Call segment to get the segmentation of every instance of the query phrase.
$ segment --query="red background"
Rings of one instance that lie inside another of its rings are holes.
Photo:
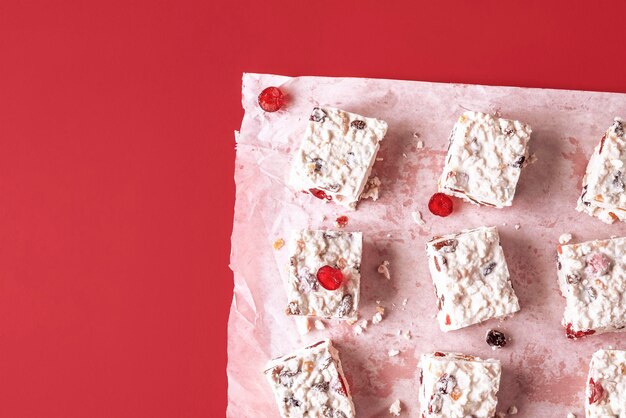
[[[233,169],[235,158],[233,132],[241,122],[240,83],[242,71],[303,75],[353,76],[616,91],[626,92],[626,51],[622,21],[626,8],[617,1],[594,2],[602,8],[584,9],[575,1],[432,1],[423,3],[394,1],[232,2],[153,0],[149,1],[0,1],[0,417],[220,417],[226,406],[226,323],[232,292],[232,278],[228,263],[234,196]]]

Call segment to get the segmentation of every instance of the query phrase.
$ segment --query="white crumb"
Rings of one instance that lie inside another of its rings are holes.
[[[406,306],[408,302],[408,298],[405,298],[402,303],[403,306]]]
[[[507,223],[505,222],[501,225],[503,226],[507,226]]]
[[[425,225],[425,221],[423,220],[422,215],[420,211],[415,211],[411,213],[411,214],[415,223],[420,224],[418,225],[423,226]]]
[[[495,416],[495,418],[503,418],[507,415],[505,413],[501,412],[497,412]]]
[[[402,409],[401,408],[401,404],[399,399],[396,399],[391,405],[389,409],[389,412],[391,415],[398,416],[400,415]]]
[[[385,260],[379,266],[377,270],[378,272],[379,273],[383,275],[387,280],[390,280],[391,277],[390,276],[389,268],[388,268],[390,264],[389,261]]]
[[[418,132],[414,132],[413,135],[414,138],[420,138],[420,134]]]
[[[518,230],[522,227],[521,226],[518,222],[518,224],[515,224],[514,227],[517,231]]]
[[[411,338],[410,330],[404,330],[406,331],[402,332],[402,336],[407,340],[410,340]]]
[[[319,320],[315,320],[314,325],[315,329],[320,330],[322,330],[326,328],[324,323],[321,320],[317,319]]]
[[[368,320],[364,319],[362,320],[357,324],[364,329],[367,329],[368,325]]]
[[[564,233],[559,236],[559,243],[562,244],[566,244],[571,241],[572,237],[573,236],[569,233]]]
[[[311,331],[312,327],[311,319],[308,317],[300,316],[296,316],[295,318],[296,322],[296,326],[300,334],[303,335],[307,334]]]
[[[370,198],[374,201],[378,200],[381,183],[380,179],[376,176],[374,176],[369,178],[360,197],[361,201],[365,199]]]
[[[526,165],[530,165],[534,163],[538,160],[537,156],[533,153],[534,154],[531,154]]]
[[[516,406],[513,405],[508,408],[507,413],[509,415],[514,415],[518,413],[518,410]]]
[[[417,149],[423,149],[424,147],[424,142],[422,140],[418,140],[416,145],[417,147]]]
[[[395,349],[391,349],[389,350],[388,351],[388,356],[391,357],[398,356],[396,355],[400,354],[400,351]]]
[[[387,235],[388,238],[391,238],[392,236],[391,232],[390,234],[389,232]]]
[[[576,418],[576,415],[570,412],[567,414],[567,418]]]
[[[382,316],[383,315],[378,312],[373,316],[372,320],[372,324],[377,324],[381,322],[383,318]]]
[[[381,157],[377,157],[376,160],[377,161],[382,161],[385,159]]]
[[[380,300],[376,300],[376,304],[378,305],[382,302]]]
[[[361,335],[363,332],[363,328],[358,325],[355,325],[353,330],[355,335]]]
[[[405,158],[407,158],[407,154],[405,153],[404,153],[401,155]]]
[[[347,325],[352,325],[356,324],[356,323],[358,319],[358,317],[354,317],[354,318],[347,319],[346,322],[349,324]]]

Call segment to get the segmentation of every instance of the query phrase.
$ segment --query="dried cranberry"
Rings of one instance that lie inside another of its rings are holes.
[[[523,165],[525,160],[525,156],[521,156],[517,158],[512,165],[513,167],[518,168],[522,168]]]
[[[611,265],[611,260],[604,254],[600,253],[596,253],[587,259],[587,268],[593,275],[598,276],[602,276],[608,273],[610,269]]]
[[[366,125],[365,121],[361,120],[355,120],[350,123],[350,126],[358,130],[361,130],[365,128],[366,126]]]
[[[595,333],[595,330],[590,330],[592,329],[586,330],[575,331],[572,329],[572,325],[570,322],[566,327],[566,332],[567,338],[572,339],[576,339],[584,337]]]
[[[568,284],[572,285],[577,284],[580,282],[580,277],[579,275],[575,273],[571,273],[566,276],[566,280]]]
[[[435,388],[438,393],[443,394],[447,394],[451,393],[453,389],[457,386],[457,381],[455,377],[444,373],[435,384]]]
[[[331,201],[332,200],[332,196],[327,195],[324,191],[319,189],[314,188],[312,188],[308,190],[312,195],[319,199]]]
[[[424,370],[420,369],[419,382],[420,385],[424,384],[423,383],[423,371]]]
[[[589,405],[593,404],[602,400],[605,394],[604,389],[600,382],[594,382],[593,378],[590,378],[588,386]]]
[[[431,213],[438,216],[445,217],[451,214],[453,210],[453,203],[450,197],[442,193],[436,193],[429,199],[428,207]]]
[[[446,355],[445,353],[439,352],[435,352],[432,354],[436,357],[445,357]]]
[[[450,326],[451,324],[451,319],[449,315],[446,315],[445,321],[445,325]]]
[[[273,112],[277,111],[285,104],[285,100],[284,96],[282,92],[279,88],[275,87],[266,87],[261,93],[258,98],[258,102],[260,106],[264,111],[269,112]]]
[[[482,272],[484,276],[486,276],[493,272],[494,268],[496,267],[496,263],[494,262],[492,262],[483,267]]]
[[[312,112],[309,119],[310,121],[319,122],[324,122],[325,119],[327,115],[325,111],[317,107],[315,107]]]
[[[292,397],[288,397],[290,398],[284,398],[284,403],[291,407],[299,407],[300,405],[300,401]]]
[[[486,341],[489,346],[496,347],[500,348],[505,346],[506,344],[506,337],[502,332],[495,330],[489,330],[487,333],[486,337]]]
[[[338,217],[337,217],[335,222],[337,227],[342,228],[348,225],[348,217],[346,216],[340,216]]]
[[[432,245],[435,250],[445,253],[448,253],[455,252],[458,242],[457,240],[453,239],[449,239],[437,242]]]
[[[319,282],[325,289],[330,290],[334,290],[338,289],[341,285],[343,281],[343,275],[340,269],[325,265],[318,270],[316,275]]]

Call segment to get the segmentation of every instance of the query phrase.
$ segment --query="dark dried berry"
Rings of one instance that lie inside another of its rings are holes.
[[[350,123],[350,126],[358,130],[361,130],[365,128],[366,126],[366,125],[365,121],[361,120],[355,120]]]
[[[439,352],[435,352],[432,354],[436,357],[445,357],[446,355],[445,353]]]
[[[424,370],[420,369],[419,382],[420,385],[424,384],[423,383],[423,371]]]
[[[292,397],[288,397],[290,398],[284,398],[284,402],[287,406],[292,407],[299,407],[301,403],[296,399]]]
[[[435,389],[438,393],[443,394],[447,394],[451,393],[453,389],[457,386],[457,381],[455,377],[444,373],[435,384]]]
[[[525,160],[525,156],[521,156],[517,158],[512,165],[516,168],[522,168],[523,165]]]
[[[327,392],[329,389],[329,382],[323,382],[315,384],[312,387],[312,389],[320,392]]]
[[[508,136],[512,135],[514,132],[515,131],[511,128],[505,128],[503,132]]]
[[[489,330],[487,333],[486,337],[486,341],[489,346],[494,347],[501,348],[505,346],[506,344],[506,337],[502,332],[495,330]]]
[[[293,301],[294,302],[290,302],[287,309],[286,310],[286,314],[291,315],[300,315],[301,313],[299,306],[297,302]]]
[[[352,312],[353,306],[353,298],[351,294],[347,294],[345,295],[344,295],[339,305],[337,313],[339,317],[343,317],[350,314]]]
[[[309,119],[310,121],[319,122],[324,122],[324,121],[327,116],[326,112],[323,110],[317,107],[315,107],[312,112]]]
[[[621,136],[624,134],[623,125],[621,121],[619,120],[615,120],[613,125],[616,135]]]
[[[322,167],[323,160],[321,158],[317,157],[315,158],[313,158],[312,163],[313,163],[315,164],[314,171],[319,173]]]
[[[458,242],[457,240],[453,239],[448,239],[441,241],[437,242],[432,245],[435,250],[440,251],[444,253],[448,253],[455,252]]]
[[[571,273],[566,276],[566,280],[568,284],[572,285],[577,284],[580,282],[580,277],[579,275],[575,273]]]
[[[482,272],[483,275],[486,276],[493,272],[494,268],[496,267],[496,263],[494,262],[492,262],[483,267]]]
[[[623,191],[625,187],[622,176],[622,172],[621,171],[617,171],[613,178],[612,183],[615,188],[620,190]]]
[[[585,300],[586,298],[587,303],[591,303],[593,301],[597,298],[597,292],[595,288],[591,287],[586,287],[583,289],[585,296]]]

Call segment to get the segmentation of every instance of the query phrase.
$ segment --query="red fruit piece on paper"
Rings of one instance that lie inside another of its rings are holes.
[[[260,106],[264,111],[269,112],[275,112],[282,108],[285,103],[285,99],[284,95],[280,89],[276,87],[267,87],[262,91],[258,97],[258,102]]]

